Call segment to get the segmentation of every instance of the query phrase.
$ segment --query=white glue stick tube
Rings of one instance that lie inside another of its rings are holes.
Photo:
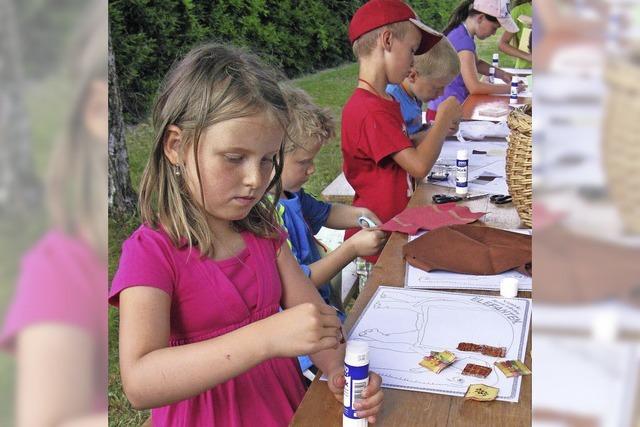
[[[369,352],[368,343],[364,341],[351,340],[347,342],[346,349],[344,366],[346,383],[344,388],[343,403],[344,408],[343,415],[343,427],[367,427],[369,422],[365,419],[355,417],[357,412],[353,405],[362,399],[362,393],[364,389],[368,384],[369,378]]]

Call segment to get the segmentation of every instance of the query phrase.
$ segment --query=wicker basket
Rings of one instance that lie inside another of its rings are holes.
[[[522,223],[528,227],[532,227],[532,110],[531,105],[527,105],[522,109],[514,109],[508,116],[507,123],[510,130],[506,159],[506,176],[509,193],[512,197],[513,201]]]
[[[609,93],[603,130],[603,145],[602,149],[605,172],[611,197],[616,205],[627,232],[640,235],[640,164],[640,58],[632,59],[619,58],[608,64],[606,76],[609,87]]]

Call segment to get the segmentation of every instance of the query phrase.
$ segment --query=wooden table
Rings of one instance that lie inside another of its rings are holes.
[[[462,120],[478,120],[501,121],[506,121],[508,113],[498,117],[483,116],[480,111],[486,108],[491,107],[509,106],[509,96],[485,95],[469,95],[462,105]],[[524,104],[531,103],[531,98],[522,97],[518,97],[518,104]]]
[[[522,382],[519,403],[512,403],[499,401],[485,402],[467,401],[459,397],[385,388],[383,408],[375,425],[383,427],[390,426],[506,426],[513,427],[531,425],[531,376],[524,376]],[[402,247],[407,241],[407,234],[394,232],[385,247],[366,285],[348,316],[345,325],[345,332],[350,330],[380,285],[400,287],[404,286],[405,266],[402,256]],[[342,426],[342,406],[329,391],[326,383],[319,381],[319,374],[307,392],[292,421],[293,426]],[[501,228],[520,228],[520,219],[512,205],[492,205],[487,197],[463,203],[474,211],[486,211],[484,223]],[[454,190],[427,184],[421,184],[409,203],[409,207],[421,206],[431,203],[431,195],[438,193],[453,193]],[[525,360],[526,366],[531,366],[531,330],[530,328]],[[519,297],[531,297],[530,292],[519,292]],[[475,293],[495,294],[496,293],[475,291]]]

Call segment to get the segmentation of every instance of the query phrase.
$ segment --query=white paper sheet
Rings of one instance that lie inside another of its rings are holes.
[[[518,402],[522,377],[507,378],[493,366],[495,361],[519,359],[524,361],[531,313],[531,299],[510,299],[446,292],[415,290],[380,286],[352,329],[349,338],[368,341],[369,347],[370,370],[377,372],[382,377],[383,387],[457,396],[463,397],[470,384],[481,383],[499,388],[498,401]],[[438,375],[420,366],[419,362],[432,351],[451,350],[458,359]],[[494,358],[477,353],[460,351],[455,348],[461,342],[507,347],[506,359]],[[467,363],[471,363],[493,367],[492,373],[485,379],[460,375]]]
[[[414,267],[407,263],[406,266],[405,287],[413,289],[445,289],[468,290],[479,290],[500,291],[500,281],[504,278],[512,277],[518,279],[519,285],[519,290],[528,291],[532,291],[532,278],[513,270],[497,275],[484,275],[486,276],[455,273],[444,271],[437,271],[427,272],[418,268]],[[409,236],[408,241],[414,240],[424,233]],[[523,232],[529,235],[531,230],[525,230]],[[513,231],[522,232],[519,230],[508,230]]]
[[[455,162],[457,150],[466,149],[469,154],[469,193],[508,194],[508,188],[505,177],[507,141],[499,138],[480,141],[462,142],[455,140],[448,140],[444,143],[439,157],[431,171],[447,170],[450,174],[447,181],[426,181],[436,185],[455,189]],[[500,177],[490,181],[473,181],[483,175],[494,175]],[[473,150],[486,151],[486,154],[473,154]]]
[[[589,421],[598,426],[607,427],[629,426],[635,425],[632,419],[637,390],[638,368],[638,344],[633,342],[605,342],[576,337],[546,335],[535,332],[532,350],[536,379],[533,383],[532,395],[533,425],[538,426],[537,413],[559,414],[557,422],[563,422],[567,425],[590,425]],[[572,416],[582,420],[582,423],[570,423]]]

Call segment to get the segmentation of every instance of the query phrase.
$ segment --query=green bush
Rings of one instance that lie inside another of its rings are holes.
[[[162,78],[174,61],[196,44],[212,40],[247,47],[284,72],[289,78],[335,66],[353,59],[347,35],[348,23],[356,9],[365,2],[358,0],[224,0],[220,1],[202,0],[112,0],[109,4],[109,22],[126,122],[135,124],[147,117],[152,99]],[[423,20],[437,29],[441,29],[455,3],[448,0],[419,0],[410,2]]]

